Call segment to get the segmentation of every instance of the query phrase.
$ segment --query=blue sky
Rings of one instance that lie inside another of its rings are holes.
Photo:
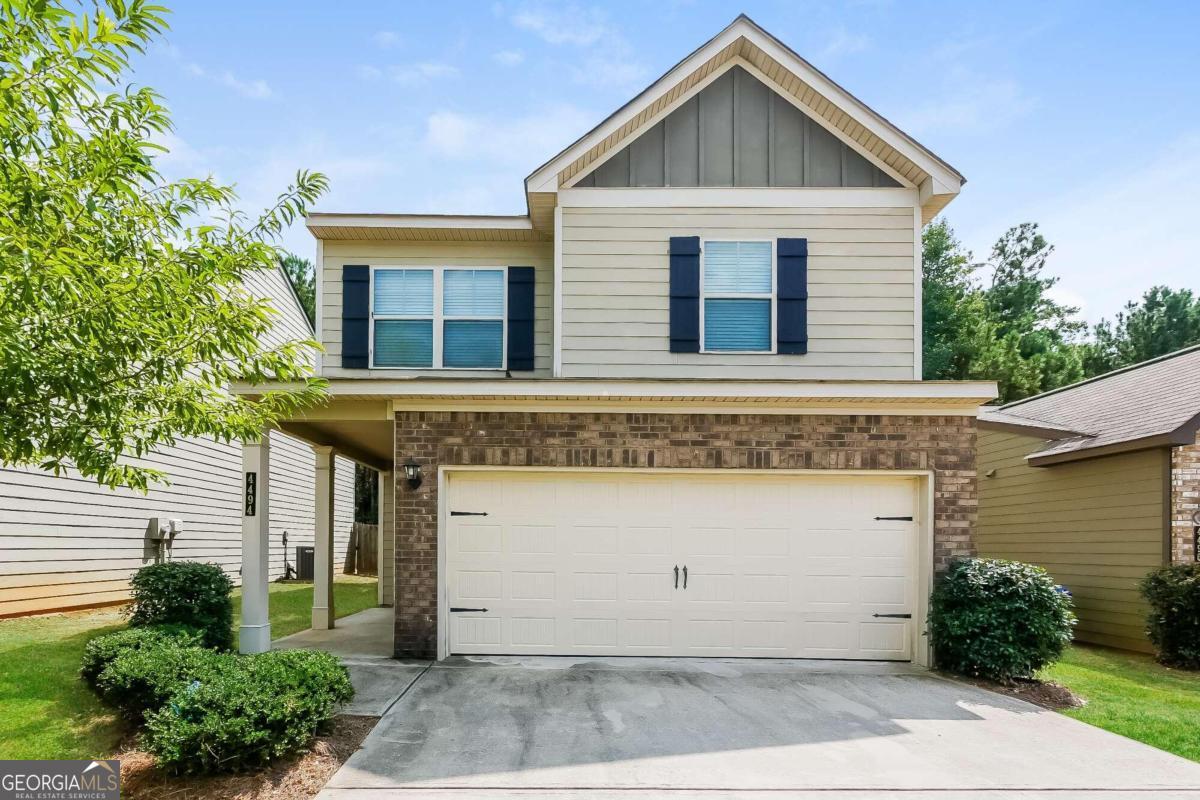
[[[265,206],[300,167],[324,171],[333,183],[319,210],[369,212],[524,213],[522,180],[528,173],[618,107],[744,11],[826,73],[963,172],[970,182],[945,213],[980,259],[1005,227],[1035,220],[1057,248],[1050,269],[1062,277],[1059,297],[1080,306],[1090,321],[1111,314],[1155,283],[1200,290],[1200,49],[1200,3],[1002,2],[720,2],[484,3],[166,1],[176,6],[166,40],[137,61],[135,79],[164,93],[176,121],[163,171],[172,176],[208,173],[237,186],[248,209]],[[284,241],[289,248],[312,257],[313,241],[299,226]]]

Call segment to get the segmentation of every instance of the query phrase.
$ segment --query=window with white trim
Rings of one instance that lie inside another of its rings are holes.
[[[372,270],[371,364],[380,368],[504,369],[506,294],[506,268],[418,267],[377,267]]]
[[[774,243],[770,241],[740,241],[706,240],[702,247],[701,292],[701,351],[706,352],[774,352],[773,324],[775,291]]]

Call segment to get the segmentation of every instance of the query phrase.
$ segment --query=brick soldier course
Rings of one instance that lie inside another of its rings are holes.
[[[873,470],[932,470],[934,477],[934,569],[943,571],[953,558],[974,555],[972,532],[976,514],[975,419],[962,416],[460,412],[397,412],[395,416],[395,463],[413,458],[422,465],[423,482],[419,490],[409,490],[400,473],[395,486],[396,576],[396,656],[436,658],[437,587],[438,467],[476,465],[527,467]]]

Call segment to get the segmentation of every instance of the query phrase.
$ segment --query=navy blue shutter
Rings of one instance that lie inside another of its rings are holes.
[[[507,368],[511,371],[529,371],[534,369],[535,273],[534,267],[508,267],[507,346]]]
[[[700,237],[688,237],[671,237],[669,253],[670,273],[669,300],[669,320],[670,352],[687,353],[700,353],[699,307],[700,299]]]
[[[808,255],[807,238],[782,238],[777,240],[777,265],[778,305],[776,334],[778,354],[807,354],[807,332],[807,259]]]
[[[342,367],[350,369],[367,369],[369,364],[370,267],[363,265],[343,265],[342,272]]]

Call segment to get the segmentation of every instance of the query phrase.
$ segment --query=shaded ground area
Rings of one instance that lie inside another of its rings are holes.
[[[432,665],[398,700],[320,796],[325,800],[372,800],[377,797],[516,797],[540,791],[545,796],[584,796],[638,792],[715,796],[711,793],[851,792],[962,793],[1084,793],[1166,791],[1168,797],[1200,791],[1200,765],[1080,723],[1025,702],[899,665],[840,662],[677,659],[455,658]]]
[[[173,778],[158,771],[150,755],[136,750],[121,751],[122,797],[131,800],[161,800],[167,797],[177,800],[302,800],[315,796],[339,767],[359,746],[378,718],[358,716],[339,716],[333,721],[332,730],[317,739],[311,750],[296,758],[280,762],[265,770],[251,774],[192,779]]]

